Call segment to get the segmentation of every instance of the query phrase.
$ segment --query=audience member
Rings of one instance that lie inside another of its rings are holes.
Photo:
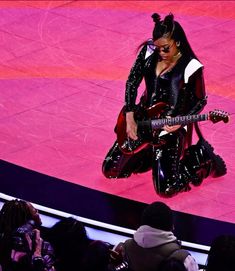
[[[2,266],[2,271],[20,270],[24,271],[31,270],[36,271],[43,270],[52,270],[53,266],[53,250],[48,243],[43,241],[40,236],[40,232],[41,220],[37,210],[33,206],[31,203],[23,200],[16,199],[6,202],[3,206],[0,213],[0,263]],[[47,244],[47,250],[42,248]]]
[[[84,225],[80,222],[74,218],[70,217],[62,219],[53,226],[48,232],[49,236],[48,237],[55,251],[56,259],[55,267],[57,271],[72,270],[76,267],[77,270],[80,270],[81,264],[88,246],[91,242],[86,233]]]
[[[168,258],[174,258],[179,260],[185,264],[187,271],[198,270],[198,265],[188,251],[182,249],[180,243],[172,232],[173,228],[173,212],[167,205],[162,202],[154,202],[146,207],[142,215],[141,226],[137,230],[132,238],[127,240],[123,243],[118,244],[114,249],[118,252],[122,254],[123,261],[128,263],[130,270],[137,271],[156,271],[162,261]]]
[[[220,235],[213,240],[211,246],[208,256],[206,266],[204,270],[207,271],[234,271],[235,269],[235,236],[231,235]]]
[[[81,271],[106,271],[110,270],[110,265],[109,267],[110,261],[111,245],[99,240],[95,240],[90,243],[87,249],[83,259]]]

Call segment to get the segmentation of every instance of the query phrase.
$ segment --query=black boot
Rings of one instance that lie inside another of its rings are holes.
[[[215,177],[219,177],[225,175],[227,171],[225,163],[222,158],[214,153],[214,149],[208,142],[201,138],[196,145],[192,145],[184,152],[184,156],[180,163],[181,172],[184,177],[187,181],[192,183],[193,185],[198,186],[202,183],[203,180],[209,176]]]
[[[226,174],[227,172],[226,164],[225,163],[223,159],[218,155],[214,153],[214,149],[206,140],[202,139],[200,139],[197,144],[200,148],[201,147],[203,153],[204,153],[206,161],[207,160],[211,160],[211,170],[209,174],[211,176],[215,178],[218,177],[220,177]]]
[[[163,197],[171,197],[182,191],[188,191],[191,189],[187,180],[183,179],[180,173],[179,169],[180,163],[179,165],[181,155],[183,150],[184,140],[184,133],[179,131],[178,133],[168,134],[165,138],[167,142],[163,149],[158,149],[154,148],[152,166],[152,170],[154,187],[157,193],[158,194]]]

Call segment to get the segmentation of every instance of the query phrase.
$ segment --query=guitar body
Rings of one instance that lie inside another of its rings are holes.
[[[135,121],[137,122],[137,134],[138,138],[137,140],[133,140],[127,137],[126,130],[126,126],[125,105],[119,114],[116,125],[115,130],[117,134],[117,141],[120,149],[123,153],[128,155],[136,153],[140,151],[144,148],[149,144],[153,144],[157,146],[164,144],[164,141],[159,139],[158,134],[162,130],[154,131],[154,137],[152,130],[150,120],[155,119],[159,119],[160,117],[165,111],[168,106],[166,103],[160,102],[146,109],[138,108],[134,114]]]
[[[138,138],[137,140],[133,140],[127,137],[126,130],[126,125],[125,106],[121,111],[118,117],[117,124],[115,128],[117,135],[117,140],[120,150],[125,154],[133,154],[138,152],[144,148],[149,144],[151,144],[155,146],[159,146],[165,143],[162,139],[159,138],[159,134],[162,129],[165,125],[186,125],[190,123],[201,121],[209,120],[216,123],[222,120],[225,124],[229,122],[229,117],[228,113],[218,109],[210,112],[208,114],[179,116],[175,117],[162,119],[161,117],[163,114],[169,107],[166,103],[160,102],[151,107],[144,109],[139,107],[134,113],[134,117],[137,124],[137,134]]]

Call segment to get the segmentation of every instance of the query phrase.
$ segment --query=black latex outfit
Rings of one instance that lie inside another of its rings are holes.
[[[186,127],[182,127],[174,132],[163,135],[162,137],[166,143],[159,148],[150,144],[144,150],[132,155],[126,155],[121,152],[116,141],[108,153],[104,161],[102,171],[107,178],[119,178],[128,177],[133,173],[137,173],[144,172],[152,168],[153,181],[156,192],[164,196],[171,196],[180,191],[185,191],[190,189],[189,184],[191,182],[196,185],[200,184],[203,178],[207,177],[212,170],[212,161],[215,156],[210,145],[203,146],[200,142],[185,151],[185,149],[191,145],[193,126],[198,124],[191,124]],[[183,54],[172,69],[157,77],[156,74],[156,68],[159,56],[157,52],[153,50],[146,44],[140,51],[134,64],[131,70],[126,84],[125,101],[125,108],[126,112],[135,111],[137,106],[147,108],[159,102],[166,102],[169,106],[161,117],[197,114],[202,111],[206,103],[205,89],[203,75],[202,66],[198,60],[192,58],[186,58]],[[140,103],[136,106],[137,89],[144,78],[146,88],[140,100]],[[206,152],[201,148],[207,148]]]

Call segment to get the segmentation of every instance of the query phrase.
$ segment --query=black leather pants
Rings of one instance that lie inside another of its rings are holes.
[[[181,129],[175,132],[165,135],[164,139],[166,143],[161,149],[153,147],[152,168],[152,173],[154,186],[156,191],[159,195],[169,197],[174,195],[181,191],[186,191],[190,189],[188,182],[185,181],[180,171],[180,159],[184,151],[184,141],[186,133],[185,129]]]
[[[175,132],[165,135],[163,139],[167,142],[159,148],[151,145],[133,155],[126,155],[121,152],[116,141],[108,153],[102,165],[102,170],[105,177],[110,178],[127,178],[133,173],[142,173],[152,169],[152,176],[155,190],[160,196],[169,197],[176,195],[178,192],[187,191],[191,189],[189,184],[198,185],[202,183],[203,179],[209,176],[218,177],[226,174],[226,166],[223,160],[220,156],[215,154],[213,149],[207,141],[203,140],[199,140],[197,144],[189,147],[188,149],[184,150],[184,143],[186,132],[183,128]]]
[[[142,173],[147,171],[151,169],[152,152],[152,148],[150,145],[144,149],[137,153],[133,155],[126,155],[121,152],[118,146],[118,143],[115,141],[114,145],[111,148],[106,156],[104,162],[103,160],[102,171],[103,173],[106,178],[125,178],[129,177],[132,173]]]
[[[181,179],[180,168],[180,159],[184,150],[184,138],[186,133],[184,129],[180,129],[179,131],[165,135],[163,138],[166,144],[160,147],[157,147],[150,145],[134,155],[126,155],[121,152],[116,141],[106,156],[102,166],[102,171],[106,178],[127,178],[133,173],[140,173],[148,171],[152,168],[152,173],[154,185],[156,192],[162,196],[171,196],[183,190],[189,190],[189,186]]]

